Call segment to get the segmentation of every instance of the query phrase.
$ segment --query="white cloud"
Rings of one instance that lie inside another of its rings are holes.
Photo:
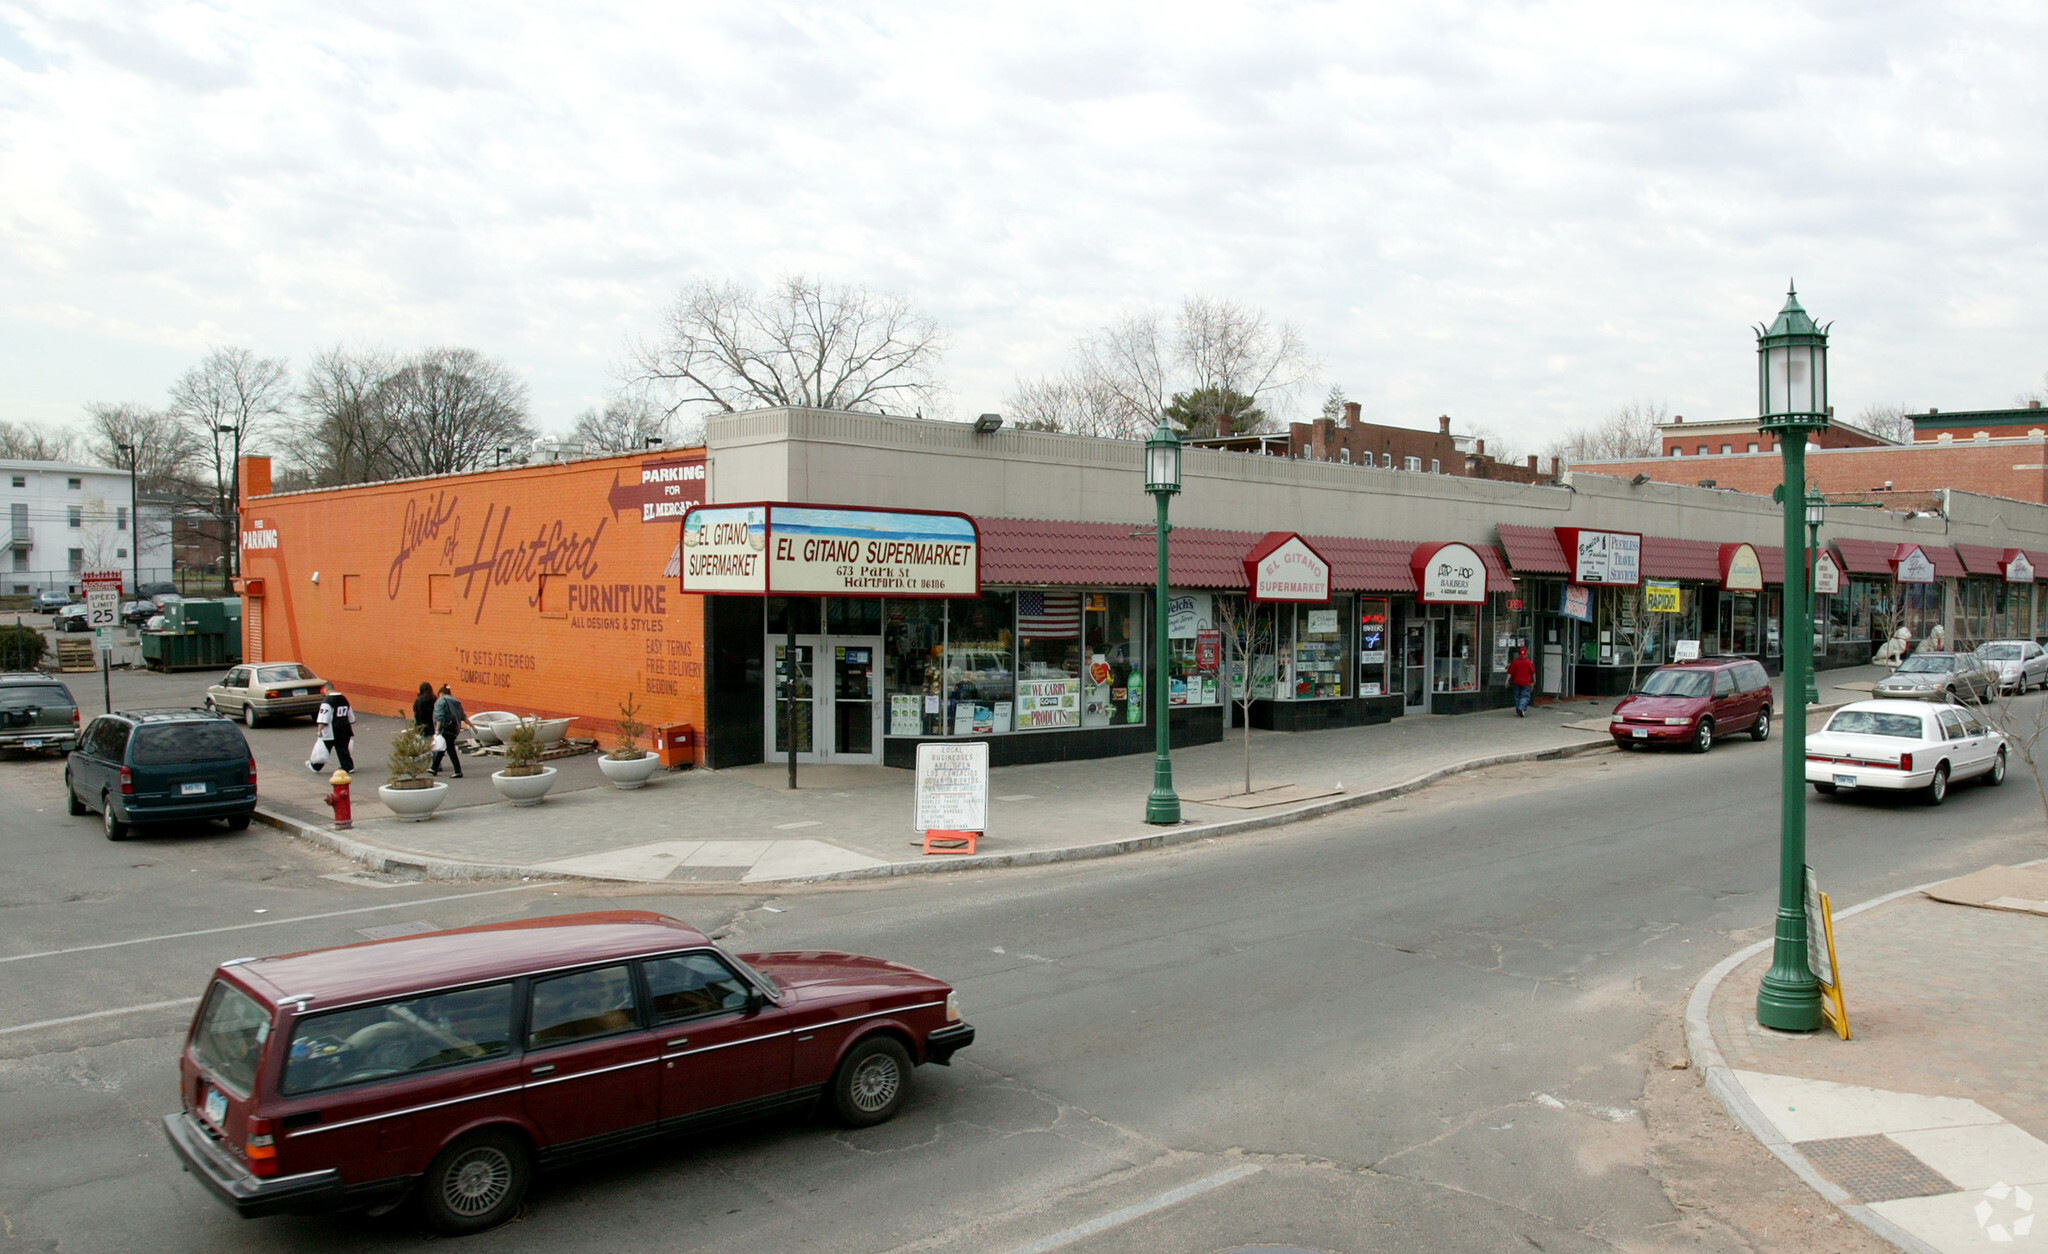
[[[151,399],[205,343],[231,339],[299,359],[336,340],[472,344],[527,373],[542,423],[555,426],[603,392],[624,336],[648,330],[678,284],[700,274],[763,281],[793,269],[905,292],[949,326],[956,411],[991,409],[1016,376],[1059,367],[1073,339],[1117,309],[1199,290],[1255,302],[1303,327],[1328,369],[1376,418],[1423,423],[1437,413],[1538,438],[1641,395],[1697,416],[1744,412],[1753,395],[1750,323],[1771,317],[1790,273],[1817,317],[1836,319],[1835,401],[1845,413],[1873,400],[1957,408],[2004,403],[2042,375],[2043,179],[2042,11],[2028,4],[1627,6],[1586,4],[1041,6],[990,14],[957,6],[164,4],[0,3],[0,360],[9,417],[68,418],[88,399]]]

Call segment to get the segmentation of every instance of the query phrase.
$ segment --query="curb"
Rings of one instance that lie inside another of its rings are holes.
[[[1820,1174],[1812,1164],[1749,1099],[1714,1041],[1709,1015],[1712,1000],[1721,983],[1740,965],[1774,946],[1775,936],[1754,943],[1724,958],[1696,983],[1687,1001],[1684,1023],[1688,1051],[1706,1086],[1740,1126],[1825,1199],[1875,1235],[1912,1254],[1941,1254],[1937,1249],[1901,1229],[1865,1205],[1850,1200],[1850,1195]],[[1926,890],[1954,877],[1948,877],[1878,896],[1835,913],[1834,919],[1844,919]],[[2020,866],[2040,865],[2048,859],[2040,859]]]
[[[1584,743],[1485,756],[1438,767],[1401,782],[1368,791],[1331,798],[1272,814],[1179,827],[1122,839],[1039,850],[894,863],[843,871],[740,882],[744,886],[817,884],[1029,866],[1112,857],[1211,838],[1281,826],[1407,795],[1442,779],[1495,766],[1533,761],[1556,760],[1615,750],[1612,740],[1605,736]],[[609,884],[656,884],[521,865],[463,861],[382,846],[318,824],[317,820],[284,803],[270,802],[258,806],[254,820],[379,872],[408,873],[424,879],[546,879]],[[729,890],[728,881],[705,883],[705,889]],[[684,887],[676,882],[660,881],[663,888]]]

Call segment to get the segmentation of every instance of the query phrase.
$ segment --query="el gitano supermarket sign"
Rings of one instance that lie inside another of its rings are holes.
[[[693,507],[683,518],[682,591],[699,594],[864,596],[875,597],[974,597],[980,594],[979,537],[973,520],[965,514],[765,503]]]

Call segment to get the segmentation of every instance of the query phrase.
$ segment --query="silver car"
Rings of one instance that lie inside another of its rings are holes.
[[[323,680],[304,665],[294,662],[243,664],[232,668],[220,682],[208,688],[205,708],[229,717],[239,716],[252,729],[265,719],[316,715],[328,689]]]
[[[1906,658],[1892,675],[1878,682],[1873,691],[1874,699],[1898,698],[1982,702],[1990,697],[1998,681],[1996,673],[1974,654],[1930,651],[1921,651]]]
[[[2024,694],[2033,688],[2048,686],[2048,650],[2032,640],[1998,640],[1984,643],[1977,648],[1976,655],[1997,672],[2000,689]]]

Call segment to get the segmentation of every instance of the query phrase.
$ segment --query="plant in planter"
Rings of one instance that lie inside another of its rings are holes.
[[[538,805],[552,785],[557,773],[555,769],[541,764],[536,720],[524,718],[516,727],[500,736],[506,745],[506,768],[493,774],[493,785],[507,801],[516,806]]]
[[[637,708],[630,696],[620,707],[621,716],[616,723],[617,737],[613,749],[599,759],[600,771],[621,790],[639,789],[660,768],[660,759],[653,752],[639,748],[639,738],[647,732],[647,726],[637,720]]]
[[[423,821],[429,818],[448,793],[448,785],[428,778],[431,744],[420,728],[410,722],[410,711],[401,711],[400,717],[405,721],[404,729],[395,737],[387,760],[388,782],[378,787],[379,799],[398,817],[412,821]]]

